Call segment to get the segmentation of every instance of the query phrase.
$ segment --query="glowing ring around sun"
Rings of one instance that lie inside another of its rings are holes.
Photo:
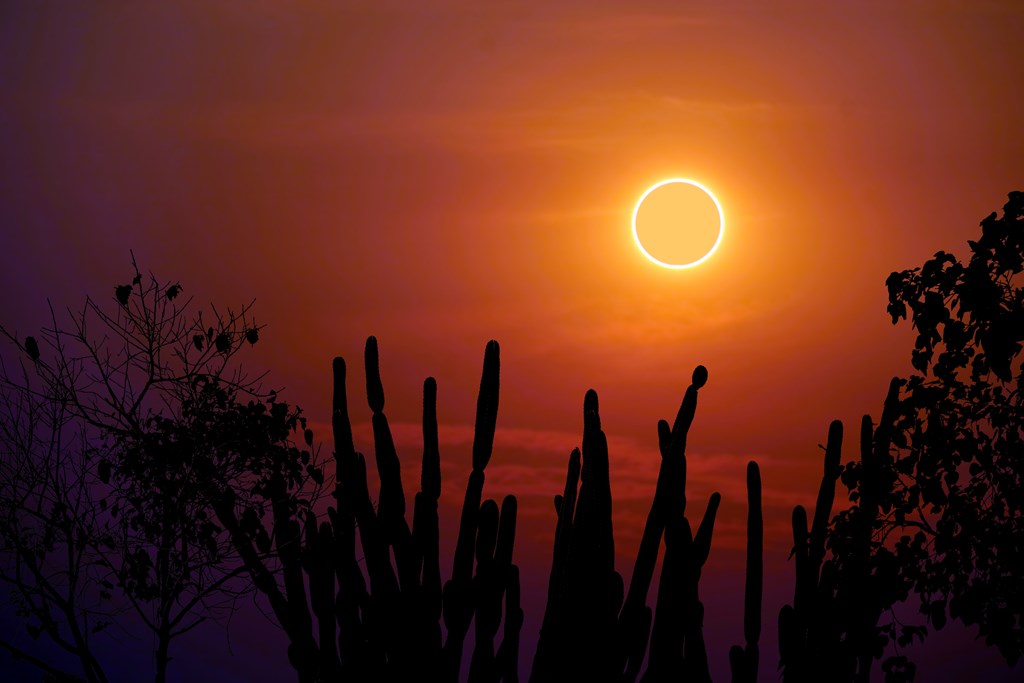
[[[693,180],[681,178],[670,178],[657,183],[646,190],[636,203],[632,217],[632,228],[634,240],[643,255],[657,265],[671,269],[685,269],[694,267],[701,264],[711,257],[721,243],[724,234],[725,220],[721,204],[712,192],[705,186]],[[656,190],[666,185],[675,183],[688,184],[704,192],[713,202],[717,210],[719,219],[719,225],[717,238],[709,250],[700,258],[691,262],[680,264],[667,263],[653,256],[643,245],[639,237],[637,226],[637,218],[641,207],[647,197]]]

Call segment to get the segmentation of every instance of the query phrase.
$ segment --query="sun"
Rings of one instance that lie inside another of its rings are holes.
[[[657,183],[645,191],[634,208],[632,219],[633,236],[638,248],[650,261],[665,268],[676,269],[692,268],[704,262],[716,251],[724,235],[725,219],[720,202],[708,188],[693,179],[671,178]]]

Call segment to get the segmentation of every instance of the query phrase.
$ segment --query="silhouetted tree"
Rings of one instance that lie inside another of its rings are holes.
[[[31,637],[44,637],[79,660],[83,680],[100,682],[108,679],[95,647],[95,636],[130,614],[154,634],[155,681],[166,680],[172,640],[225,609],[250,586],[229,531],[217,521],[216,509],[228,491],[235,496],[243,530],[253,536],[264,554],[272,550],[258,519],[275,495],[295,506],[313,499],[322,475],[310,451],[297,449],[289,439],[305,422],[298,410],[259,390],[259,378],[246,377],[235,357],[244,346],[257,342],[259,327],[251,320],[251,305],[206,318],[192,309],[179,284],[143,278],[136,267],[131,283],[116,287],[110,305],[90,299],[62,325],[51,311],[52,327],[22,341],[3,327],[0,331],[24,356],[19,363],[3,360],[0,377],[0,574]],[[0,645],[56,677],[72,675],[48,664],[44,648],[38,657],[9,641]],[[270,490],[267,468],[290,476],[284,492]]]
[[[888,279],[889,311],[894,324],[908,316],[917,335],[911,359],[915,373],[893,382],[869,457],[847,464],[841,476],[856,507],[836,519],[830,536],[840,580],[860,584],[862,593],[844,604],[851,614],[850,637],[861,640],[858,680],[867,680],[869,650],[879,657],[887,641],[902,646],[925,634],[925,628],[878,617],[912,589],[920,596],[922,613],[933,628],[942,629],[948,616],[977,627],[988,644],[996,646],[1012,666],[1024,651],[1024,591],[1017,568],[1024,565],[1024,481],[1024,406],[1021,350],[1024,339],[1024,192],[1011,192],[1002,217],[993,213],[981,222],[981,238],[968,242],[972,255],[966,264],[942,250],[919,268],[892,273]],[[914,666],[899,652],[883,664],[887,680],[913,680]],[[870,582],[856,579],[867,572]]]

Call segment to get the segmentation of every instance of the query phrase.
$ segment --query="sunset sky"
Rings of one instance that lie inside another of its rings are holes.
[[[523,569],[526,622],[523,641],[525,678],[539,627],[555,520],[551,498],[562,490],[568,453],[581,442],[583,395],[595,388],[610,449],[618,569],[627,581],[658,471],[656,420],[673,417],[696,363],[710,369],[689,441],[690,518],[699,517],[712,490],[724,498],[702,587],[713,676],[728,680],[728,646],[742,642],[742,555],[745,527],[744,465],[757,459],[765,485],[766,591],[760,679],[775,680],[777,610],[792,597],[789,520],[793,505],[813,506],[828,423],[839,418],[848,426],[843,459],[853,454],[860,415],[878,415],[890,376],[910,373],[911,330],[890,323],[884,279],[891,271],[918,266],[941,248],[963,256],[980,220],[1024,187],[1024,5],[1011,0],[710,2],[589,0],[504,2],[367,0],[213,2],[189,0],[163,3],[2,3],[0,18],[0,323],[23,335],[39,332],[53,307],[79,306],[87,294],[103,299],[132,277],[130,249],[143,270],[182,284],[198,303],[237,307],[253,299],[263,334],[245,362],[304,409],[329,452],[331,357],[345,356],[358,450],[373,453],[360,363],[366,336],[378,337],[387,407],[403,460],[407,492],[418,488],[422,380],[437,377],[444,487],[442,556],[449,556],[470,462],[473,413],[485,343],[494,338],[501,344],[502,378],[498,428],[484,495],[520,497],[515,560]],[[634,245],[629,218],[643,190],[668,177],[692,178],[713,189],[726,212],[726,235],[714,256],[696,269],[670,270],[651,264]],[[224,680],[253,681],[254,672],[288,672],[284,639],[255,615],[230,625],[230,642],[218,626],[180,644],[171,679],[183,682],[215,661]],[[972,642],[974,632],[949,628],[919,660],[922,682],[993,667],[986,680],[1010,680],[1000,658]]]

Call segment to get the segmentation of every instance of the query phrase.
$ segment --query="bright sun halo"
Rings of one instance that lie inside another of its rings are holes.
[[[649,260],[662,267],[676,269],[690,268],[705,262],[717,249],[724,233],[724,213],[718,200],[708,188],[692,179],[670,178],[657,183],[645,191],[634,208],[632,219],[633,236],[638,248]]]

